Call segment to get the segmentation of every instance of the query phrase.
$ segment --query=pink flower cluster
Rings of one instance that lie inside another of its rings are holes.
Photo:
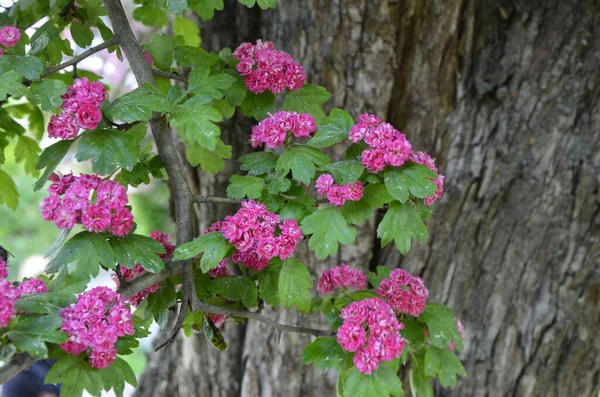
[[[264,143],[270,148],[274,148],[282,145],[287,137],[288,132],[293,134],[296,138],[311,136],[317,129],[315,122],[314,117],[309,114],[299,114],[295,112],[281,111],[263,120],[257,125],[252,128],[252,132],[250,140],[253,147],[258,147]]]
[[[170,242],[170,236],[166,233],[157,230],[150,233],[150,238],[154,239],[162,244],[166,252],[165,254],[161,254],[159,255],[163,261],[169,260],[176,246]],[[163,283],[159,282],[139,292],[127,299],[129,304],[137,307],[149,294],[157,291]],[[140,264],[136,264],[133,268],[126,268],[122,267],[120,268],[121,278],[125,281],[130,281],[147,272]],[[120,281],[117,274],[112,274],[112,278],[118,289],[120,286]]]
[[[436,166],[435,165],[435,160],[428,155],[422,152],[416,152],[411,155],[411,162],[427,166],[437,174],[437,178],[433,180],[437,187],[435,195],[429,196],[424,199],[424,204],[428,206],[432,205],[436,200],[441,198],[443,194],[444,190],[444,175],[439,174]]]
[[[58,228],[65,229],[72,228],[76,223],[81,225],[90,232],[102,232],[109,230],[113,235],[121,237],[129,233],[133,225],[133,215],[127,207],[128,198],[125,187],[115,181],[104,180],[96,174],[82,174],[76,177],[71,173],[61,177],[55,174],[51,175],[49,179],[53,182],[48,189],[50,194],[40,205],[44,220],[54,222]]]
[[[89,360],[90,366],[101,369],[109,366],[115,359],[117,352],[114,345],[119,337],[126,335],[133,335],[134,327],[131,319],[133,315],[127,306],[124,299],[109,287],[96,287],[80,295],[76,303],[62,310],[60,314],[64,320],[61,328],[68,336],[68,341],[60,345],[63,351],[76,355],[90,349]]]
[[[315,185],[317,193],[321,195],[326,195],[330,203],[335,206],[343,206],[347,200],[353,201],[357,201],[361,199],[363,195],[363,185],[359,180],[351,184],[341,185],[335,185],[333,177],[329,174],[322,174],[317,179]]]
[[[410,273],[402,269],[395,269],[390,273],[389,278],[382,280],[376,292],[383,298],[387,299],[392,307],[398,312],[407,313],[412,316],[417,317],[425,310],[425,306],[429,293],[421,278],[416,277],[412,277]]]
[[[332,269],[324,271],[319,279],[317,289],[319,293],[324,295],[332,293],[335,290],[341,288],[349,288],[353,287],[359,289],[363,289],[367,287],[368,283],[367,278],[361,270],[357,269],[351,269],[349,265],[343,263],[342,265],[334,267]]]
[[[48,134],[50,138],[71,139],[77,137],[80,128],[92,130],[96,128],[102,118],[102,113],[100,109],[104,100],[106,99],[106,90],[103,84],[98,82],[91,82],[86,78],[76,79],[63,97],[62,112],[58,115],[51,116],[48,127]]]
[[[256,270],[261,270],[269,265],[269,260],[274,257],[285,259],[292,255],[299,240],[304,238],[296,221],[290,219],[282,221],[278,215],[267,210],[266,205],[251,200],[242,202],[242,208],[233,216],[227,216],[224,221],[218,222],[210,226],[206,232],[220,231],[227,240],[239,250],[233,255],[232,260]]]
[[[247,42],[240,45],[234,52],[233,56],[239,60],[236,70],[244,77],[246,87],[251,91],[258,94],[268,90],[276,94],[281,92],[288,88],[292,91],[302,87],[306,78],[306,74],[302,66],[293,59],[291,55],[282,51],[275,50],[273,42],[257,40],[256,44],[252,44]]]
[[[0,260],[0,278],[4,278],[8,277],[8,262],[4,261],[1,257]]]
[[[0,328],[6,328],[13,317],[16,303],[22,295],[35,294],[48,292],[48,288],[43,281],[35,278],[29,279],[20,283],[18,287],[2,277],[0,277]]]
[[[395,129],[391,124],[384,122],[377,116],[370,114],[361,114],[358,119],[358,123],[351,128],[349,135],[349,139],[353,142],[365,141],[369,148],[362,153],[362,162],[365,167],[373,172],[379,172],[387,165],[398,167],[404,164],[409,158],[412,152],[412,147],[406,136]]]
[[[14,27],[7,26],[0,29],[0,45],[7,47],[11,47],[15,46],[18,41],[20,40],[21,36],[20,30],[18,28]],[[4,53],[2,49],[0,49],[0,55],[3,55]]]
[[[337,332],[337,340],[343,349],[351,352],[355,352],[353,361],[358,371],[368,374],[376,371],[381,361],[390,361],[400,357],[405,344],[405,339],[401,337],[400,330],[404,328],[403,324],[399,323],[391,307],[385,302],[378,298],[371,298],[353,302],[341,310],[341,317],[344,321]]]
[[[372,114],[360,114],[358,121],[351,129],[348,138],[355,143],[363,140],[370,147],[363,151],[361,158],[363,165],[372,172],[378,172],[384,169],[386,165],[397,167],[401,166],[406,162],[411,162],[424,165],[431,169],[438,174],[434,181],[437,187],[435,195],[425,198],[424,203],[429,206],[437,199],[441,198],[443,192],[444,176],[440,174],[434,164],[434,160],[428,155],[422,152],[413,152],[411,143],[407,140],[406,136],[394,128],[391,124],[384,122],[378,117]]]

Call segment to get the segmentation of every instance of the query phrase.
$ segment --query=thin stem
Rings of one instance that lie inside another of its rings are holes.
[[[119,39],[116,35],[104,42],[96,46],[91,48],[84,52],[59,65],[48,69],[41,75],[41,79],[70,66],[75,65],[90,56],[111,46],[115,45],[119,43]]]
[[[203,196],[197,195],[195,196],[194,197],[194,202],[199,203],[210,203],[231,204],[237,204],[241,203],[241,200],[224,197]]]
[[[264,316],[257,312],[254,312],[235,310],[223,307],[207,304],[194,297],[192,303],[192,310],[206,313],[217,314],[233,317],[240,317],[255,320],[264,323],[281,332],[289,332],[307,334],[319,337],[331,337],[335,335],[334,331],[328,330],[323,330],[301,327],[287,325],[276,322]]]
[[[167,78],[178,81],[183,82],[187,84],[189,82],[188,81],[187,77],[181,75],[176,73],[172,73],[166,72],[156,69],[153,68],[152,71],[153,75]]]

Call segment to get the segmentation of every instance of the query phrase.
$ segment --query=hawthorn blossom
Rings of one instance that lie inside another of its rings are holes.
[[[252,128],[252,133],[250,137],[250,141],[253,147],[258,147],[265,143],[270,148],[274,148],[283,145],[289,133],[298,138],[311,136],[316,130],[316,126],[314,117],[308,114],[299,114],[295,112],[280,111],[259,122],[260,123]]]
[[[16,45],[16,43],[20,40],[21,36],[20,30],[18,28],[14,27],[7,26],[0,29],[0,44],[6,47],[12,47]]]
[[[357,181],[351,184],[339,185],[335,184],[333,177],[329,174],[322,174],[316,179],[315,187],[318,194],[327,196],[328,201],[335,206],[343,206],[347,200],[356,201],[362,199],[364,187],[361,181]]]
[[[352,288],[363,289],[367,287],[368,282],[366,277],[362,271],[358,269],[351,269],[348,264],[342,264],[342,265],[334,267],[332,269],[324,271],[319,279],[317,287],[318,292],[324,295],[329,294],[340,288]]]

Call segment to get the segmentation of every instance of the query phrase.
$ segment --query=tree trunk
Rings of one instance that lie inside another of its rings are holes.
[[[600,321],[600,50],[600,1],[465,0],[397,1],[366,0],[282,0],[277,9],[262,13],[229,3],[225,11],[203,32],[209,47],[232,46],[259,36],[292,53],[306,67],[309,82],[324,85],[334,94],[330,105],[343,108],[355,115],[367,111],[379,114],[407,134],[416,149],[432,153],[446,178],[446,193],[429,225],[430,243],[415,247],[403,258],[391,247],[381,249],[374,237],[377,218],[362,227],[353,247],[344,247],[338,257],[319,264],[302,246],[300,257],[318,274],[321,269],[344,262],[366,269],[381,264],[400,266],[423,277],[432,294],[430,300],[449,304],[466,326],[466,341],[462,357],[468,374],[454,390],[437,390],[438,395],[467,396],[596,396],[600,382],[600,339],[596,336]],[[253,322],[243,325],[226,324],[229,352],[215,353],[200,336],[178,340],[172,347],[153,356],[139,391],[140,396],[301,397],[335,396],[335,374],[317,374],[313,368],[300,365],[300,354],[309,337],[285,334],[280,337],[272,329]],[[250,128],[247,121],[227,125],[223,133],[234,147],[235,158],[244,152]],[[223,194],[228,177],[197,177],[199,192]],[[302,318],[283,310],[266,313],[281,322],[325,324],[319,317]],[[232,209],[201,207],[201,228]],[[230,162],[228,172],[236,171]]]

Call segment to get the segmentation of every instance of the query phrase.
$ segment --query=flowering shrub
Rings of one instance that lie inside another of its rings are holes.
[[[432,204],[443,197],[444,179],[430,156],[415,149],[404,133],[370,112],[354,116],[341,109],[323,110],[331,95],[324,87],[304,83],[307,77],[301,64],[266,40],[240,44],[235,50],[225,49],[216,54],[199,49],[200,38],[185,16],[188,5],[205,21],[220,7],[213,2],[158,2],[139,0],[132,16],[140,22],[161,28],[172,19],[180,36],[155,35],[141,47],[133,36],[118,0],[79,2],[24,2],[10,19],[19,25],[0,28],[0,42],[7,54],[0,57],[0,118],[11,128],[0,128],[0,161],[9,142],[15,142],[15,157],[32,176],[42,172],[33,189],[38,191],[48,182],[48,195],[41,204],[41,217],[63,230],[43,276],[18,283],[7,282],[8,253],[0,246],[0,353],[12,365],[0,367],[0,384],[12,374],[7,368],[24,368],[36,359],[58,358],[45,382],[62,383],[65,396],[98,395],[111,389],[122,396],[125,382],[137,383],[130,366],[120,356],[130,354],[154,321],[164,328],[171,313],[178,313],[172,335],[160,347],[167,346],[181,328],[187,335],[199,331],[219,350],[228,345],[220,328],[226,318],[258,320],[280,331],[305,333],[318,337],[303,350],[302,363],[314,363],[319,371],[334,370],[338,373],[337,393],[342,397],[383,397],[403,395],[399,366],[410,364],[410,384],[415,397],[432,396],[431,379],[438,378],[443,387],[453,386],[465,372],[454,351],[463,350],[463,328],[449,308],[433,302],[423,281],[404,270],[382,266],[367,274],[344,263],[324,270],[313,292],[313,274],[295,255],[299,249],[312,252],[318,260],[338,259],[340,245],[353,245],[358,227],[368,220],[377,224],[377,237],[383,246],[393,242],[398,251],[407,255],[414,241],[424,243],[429,236],[425,224],[433,213]],[[241,113],[255,120],[247,138],[252,148],[266,148],[238,158],[242,173],[231,176],[226,197],[194,196],[188,182],[185,161],[207,173],[218,174],[234,154],[221,138],[219,123]],[[167,234],[155,230],[149,237],[136,234],[127,189],[150,183],[151,179],[166,179],[170,183],[177,239],[174,245]],[[127,58],[139,87],[109,101],[100,76],[74,66],[95,52],[117,50]],[[322,313],[330,323],[325,330],[280,324],[260,314],[264,306],[292,308],[308,313]],[[238,204],[236,210],[195,238],[193,204]],[[0,169],[0,203],[16,209],[19,194],[10,176]],[[77,162],[90,162],[92,173],[63,175],[54,171],[69,152]],[[103,269],[111,272],[118,290],[100,286],[86,291],[89,281]],[[43,112],[52,112],[46,128],[49,138],[59,138],[40,153],[39,141],[44,134]],[[86,51],[73,58],[70,41],[59,39],[68,26],[73,41]],[[334,161],[322,150],[338,144],[344,160]],[[30,37],[24,31],[42,16],[49,20]],[[97,29],[104,42],[91,48],[95,33]],[[154,143],[144,144],[147,130],[151,130]],[[274,6],[276,1],[257,1],[261,7]],[[27,118],[31,132],[18,124]],[[112,29],[104,24],[104,13],[111,22]],[[176,153],[180,142],[186,153]],[[256,1],[239,0],[248,6]]]

